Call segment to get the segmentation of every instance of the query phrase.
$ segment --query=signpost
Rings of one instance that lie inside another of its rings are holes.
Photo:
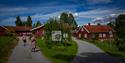
[[[52,41],[61,41],[62,40],[62,36],[60,35],[62,35],[61,31],[52,31]]]

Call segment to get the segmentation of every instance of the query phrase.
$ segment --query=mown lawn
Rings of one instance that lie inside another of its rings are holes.
[[[106,40],[102,42],[98,40],[91,40],[90,42],[94,44],[98,47],[105,51],[107,53],[113,56],[115,56],[119,57],[124,56],[125,58],[125,51],[119,51],[114,42],[115,41],[112,41]]]
[[[67,63],[73,59],[76,55],[77,49],[77,44],[73,41],[71,41],[71,46],[65,46],[65,47],[62,45],[58,46],[54,46],[50,49],[48,49],[46,45],[44,40],[40,39],[39,40],[38,38],[37,43],[39,46],[44,55],[51,61],[54,63]]]
[[[11,52],[11,48],[12,50],[13,48],[16,44],[18,42],[14,41],[14,37],[12,36],[1,36],[0,39],[0,63],[5,63],[8,59],[9,56]]]

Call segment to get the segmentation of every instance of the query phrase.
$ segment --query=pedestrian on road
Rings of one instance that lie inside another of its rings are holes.
[[[32,35],[31,40],[31,51],[34,52],[36,51],[36,39],[34,35]]]
[[[23,34],[22,39],[24,43],[24,46],[26,46],[26,36],[24,35]]]

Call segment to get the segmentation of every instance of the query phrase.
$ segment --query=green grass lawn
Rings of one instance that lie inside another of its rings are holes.
[[[5,63],[7,61],[9,54],[10,56],[11,50],[16,44],[16,41],[12,41],[14,40],[14,37],[10,36],[1,36],[0,39],[0,63]]]
[[[38,43],[37,43],[39,46],[44,55],[49,59],[51,60],[49,61],[52,61],[54,63],[67,63],[72,60],[75,56],[77,51],[77,44],[73,41],[71,41],[71,46],[66,46],[64,47],[63,45],[59,46],[54,46],[50,49],[48,49],[46,45],[44,40],[40,39],[37,40]]]
[[[115,41],[111,41],[107,40],[102,42],[98,40],[91,40],[90,42],[94,44],[98,47],[105,51],[107,53],[113,56],[115,56],[119,57],[124,56],[125,58],[125,51],[119,51],[114,42]]]

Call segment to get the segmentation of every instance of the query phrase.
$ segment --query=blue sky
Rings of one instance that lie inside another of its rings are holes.
[[[125,4],[124,0],[1,0],[0,3],[0,25],[4,25],[8,26],[15,25],[15,21],[16,16],[20,16],[23,21],[26,21],[27,17],[27,16],[31,16],[34,24],[37,21],[41,21],[41,23],[45,23],[49,18],[56,17],[60,16],[60,13],[64,12],[68,12],[73,14],[74,15],[76,20],[78,24],[79,25],[83,25],[88,23],[99,22],[105,22],[109,21],[115,17],[119,14],[124,13],[125,11]]]

